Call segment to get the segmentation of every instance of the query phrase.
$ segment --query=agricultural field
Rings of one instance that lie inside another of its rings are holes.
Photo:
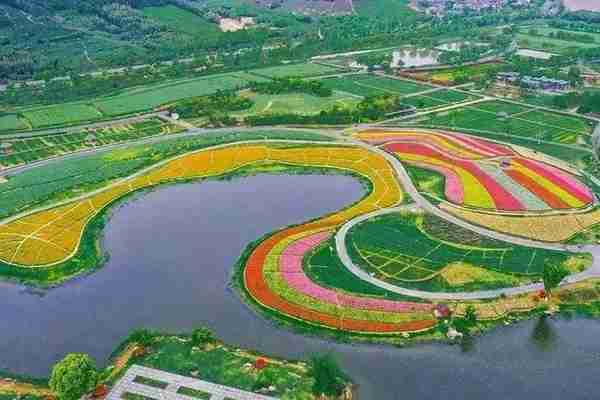
[[[404,162],[443,175],[445,184],[443,200],[447,200],[455,205],[473,209],[516,212],[583,209],[593,202],[593,192],[573,174],[548,163],[546,159],[530,154],[521,155],[510,147],[460,134],[447,134],[439,132],[418,132],[408,130],[404,131],[365,131],[354,136],[369,143],[382,145],[385,150],[395,155]]]
[[[183,131],[180,127],[153,119],[141,122],[129,124],[118,124],[103,128],[91,129],[79,132],[48,135],[29,138],[0,141],[0,143],[10,143],[11,147],[8,153],[0,154],[0,169],[11,167],[36,161],[51,157],[76,151],[104,145],[140,139],[151,136],[172,134]]]
[[[397,285],[431,291],[457,291],[515,286],[538,279],[547,263],[575,265],[583,269],[589,261],[587,257],[563,252],[528,248],[482,237],[472,232],[450,224],[431,215],[397,214],[390,214],[364,222],[354,227],[347,237],[347,245],[355,264],[381,279]]]
[[[496,72],[502,68],[502,64],[494,63],[488,63],[469,66],[464,66],[445,69],[441,69],[429,72],[422,72],[411,74],[411,75],[420,80],[424,80],[443,85],[449,85],[462,83],[479,80],[487,75],[487,74]]]
[[[427,116],[418,122],[423,125],[439,127],[445,127],[457,130],[466,130],[484,133],[488,132],[502,134],[510,136],[527,138],[540,143],[552,143],[574,145],[586,145],[590,143],[593,124],[587,119],[574,116],[570,116],[537,109],[513,103],[498,101],[489,101]]]
[[[242,96],[249,98],[254,102],[251,108],[232,115],[243,116],[267,114],[281,114],[294,113],[304,115],[312,115],[324,110],[328,110],[336,106],[344,108],[353,108],[359,101],[357,98],[340,93],[334,92],[330,97],[320,97],[302,93],[294,93],[277,95],[261,94],[250,92],[242,92]]]
[[[413,106],[420,110],[425,109],[447,106],[453,104],[475,100],[478,97],[453,90],[440,90],[433,92],[428,92],[427,94],[405,97],[401,103]]]
[[[128,91],[116,96],[103,99],[96,101],[95,104],[104,114],[111,116],[116,116],[151,110],[161,105],[163,105],[187,98],[212,94],[219,90],[233,90],[244,87],[248,82],[246,74],[228,73],[226,74],[212,75],[200,78],[170,84],[160,85],[156,85],[151,87]]]
[[[21,113],[25,119],[27,119],[33,128],[38,128],[54,126],[67,125],[100,119],[102,115],[93,105],[78,103],[71,103],[27,110]]]
[[[0,115],[0,134],[4,131],[12,131],[16,130],[25,129],[29,126],[21,119],[19,118],[17,114],[6,114],[4,115]]]
[[[174,31],[184,33],[193,36],[201,37],[203,35],[208,35],[218,33],[219,29],[217,25],[191,12],[172,5],[166,5],[168,6],[150,7],[143,8],[143,15],[165,25],[170,29]]]
[[[295,77],[313,77],[341,73],[345,70],[325,65],[313,63],[303,63],[301,64],[293,64],[278,66],[262,68],[249,71],[251,74],[267,78],[278,78],[294,76]]]
[[[593,48],[599,45],[596,43],[590,43],[579,41],[570,41],[547,37],[545,36],[535,36],[524,33],[516,34],[517,41],[521,47],[564,54],[575,49],[584,48]]]
[[[356,75],[352,75],[335,78],[329,78],[322,80],[324,86],[337,91],[346,92],[354,95],[363,97],[390,94],[399,96],[403,96],[420,92],[432,89],[433,87],[428,85],[405,80],[384,77],[368,74],[360,74]]]

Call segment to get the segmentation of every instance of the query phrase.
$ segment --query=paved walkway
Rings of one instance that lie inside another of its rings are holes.
[[[106,400],[123,400],[123,395],[127,393],[139,395],[152,399],[159,400],[198,400],[198,397],[192,397],[178,393],[181,388],[191,389],[203,392],[209,395],[208,400],[278,400],[277,398],[258,394],[183,376],[170,373],[137,365],[133,365],[113,388],[106,398]],[[149,378],[163,383],[167,386],[163,389],[135,382],[136,377],[142,377]]]

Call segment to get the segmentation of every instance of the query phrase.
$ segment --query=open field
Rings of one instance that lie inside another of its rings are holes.
[[[549,262],[563,264],[572,258],[577,256],[562,252],[532,249],[481,237],[471,232],[450,224],[431,215],[391,214],[362,223],[351,230],[347,239],[347,245],[356,264],[379,277],[395,284],[427,290],[463,290],[467,287],[473,289],[513,286],[540,276],[545,264]]]
[[[370,143],[382,145],[385,150],[395,155],[405,163],[429,170],[444,176],[444,198],[456,205],[474,209],[516,212],[578,209],[588,207],[593,201],[592,190],[568,172],[553,165],[533,154],[520,154],[510,147],[458,134],[447,134],[439,132],[417,132],[409,130],[388,131],[365,131],[355,135],[359,139]]]
[[[300,64],[293,64],[257,69],[249,71],[254,75],[270,78],[277,78],[294,76],[295,77],[311,77],[345,72],[341,69],[314,63],[302,63]]]
[[[172,30],[185,33],[194,36],[210,35],[219,32],[218,26],[191,12],[172,5],[157,7],[149,7],[143,8],[143,14],[148,17],[166,25]]]
[[[355,106],[360,101],[357,98],[340,93],[334,92],[330,97],[320,97],[302,93],[295,93],[276,95],[260,94],[249,92],[243,92],[243,96],[251,99],[254,103],[250,109],[233,114],[239,116],[243,116],[267,114],[282,114],[293,113],[305,115],[309,115],[316,114],[324,110],[328,110],[336,106],[346,108]]]
[[[446,106],[451,104],[475,100],[475,96],[452,90],[441,90],[433,92],[404,98],[401,103],[411,105],[419,109],[425,109]]]
[[[27,119],[34,128],[38,128],[61,125],[67,125],[79,122],[96,120],[101,118],[102,114],[92,105],[79,103],[70,103],[72,104],[59,105],[33,109],[22,112],[23,117]]]
[[[368,74],[362,74],[360,75],[354,75],[337,78],[329,78],[322,81],[325,87],[331,88],[332,90],[341,91],[364,97],[381,95],[386,94],[391,94],[399,96],[416,93],[434,88],[426,84],[417,83],[412,81],[389,78]]]
[[[533,108],[512,103],[497,101],[490,101],[428,116],[422,122],[427,125],[446,127],[457,130],[466,129],[500,133],[518,137],[530,138],[539,141],[566,144],[585,144],[590,143],[593,126],[592,122],[582,118],[555,113],[548,111],[537,110]]]

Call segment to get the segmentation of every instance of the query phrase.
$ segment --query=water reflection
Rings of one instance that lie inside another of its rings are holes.
[[[533,328],[531,336],[531,341],[540,351],[547,352],[552,351],[555,347],[558,337],[554,327],[551,322],[551,318],[545,316],[541,316],[536,322]]]

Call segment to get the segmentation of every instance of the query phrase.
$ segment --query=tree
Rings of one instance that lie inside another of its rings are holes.
[[[544,288],[547,294],[550,295],[552,290],[557,287],[564,278],[569,275],[569,271],[563,266],[559,264],[545,264],[543,272],[543,278]]]
[[[477,315],[475,307],[472,305],[468,305],[465,311],[465,320],[468,324],[473,325],[477,322]]]
[[[208,329],[203,327],[199,328],[193,330],[191,338],[192,338],[192,344],[195,346],[203,346],[210,343],[214,342],[215,340],[213,333]]]
[[[330,354],[314,357],[311,360],[310,374],[314,379],[312,391],[315,396],[319,396],[323,395],[330,396],[339,396],[342,392],[345,386],[346,376],[341,370],[335,359]]]
[[[49,383],[50,387],[60,400],[77,400],[87,393],[91,391],[96,387],[98,380],[98,372],[96,368],[95,363],[89,356],[85,354],[74,353],[68,355],[54,366]]]
[[[141,328],[143,329],[138,329],[132,332],[129,336],[128,341],[131,342],[136,343],[142,346],[147,347],[151,345],[154,339],[154,333],[147,329]]]

